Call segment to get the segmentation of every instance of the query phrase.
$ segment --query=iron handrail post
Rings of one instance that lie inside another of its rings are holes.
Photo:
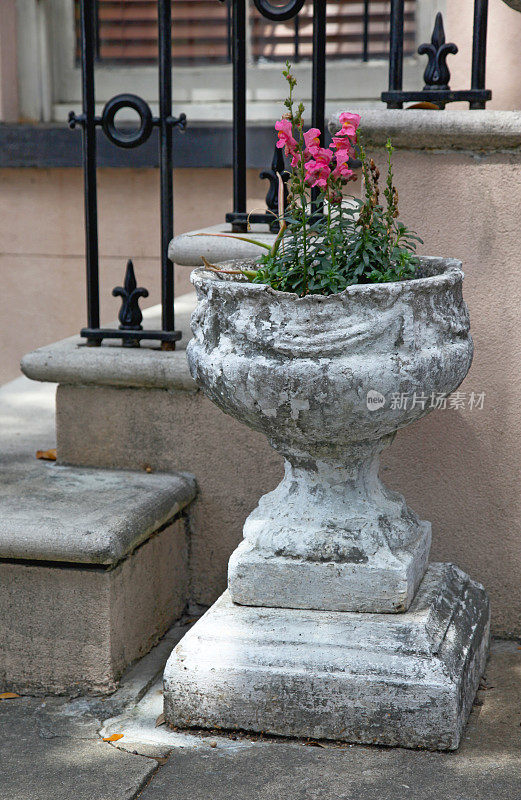
[[[233,0],[232,29],[233,74],[233,211],[234,215],[246,214],[246,66],[246,9],[245,0]],[[243,231],[247,229],[244,222],[235,221],[232,225],[232,231]]]
[[[172,23],[171,0],[158,0],[159,99],[159,120],[160,197],[161,207],[161,253],[162,327],[166,332],[175,330],[174,309],[174,278],[173,265],[168,256],[168,249],[173,236],[173,167],[172,144],[172,39],[171,31]],[[162,349],[175,349],[175,342],[162,342]]]
[[[403,86],[403,40],[404,18],[404,0],[391,0],[390,19],[390,43],[389,66],[389,91],[401,91]],[[403,102],[387,102],[388,108],[403,108]]]
[[[363,25],[363,50],[362,61],[367,63],[368,59],[368,48],[369,26],[369,0],[364,0]]]
[[[326,76],[326,10],[327,0],[314,0],[313,9],[313,47],[312,70],[312,126],[321,130],[321,145],[324,146],[325,134],[325,98]],[[316,205],[319,192],[318,188],[312,188],[311,194],[312,207]]]
[[[95,32],[95,21],[94,6],[97,0],[81,0],[80,7],[82,78],[82,108],[84,123],[82,127],[82,138],[84,185],[84,200],[87,288],[87,319],[90,328],[98,328],[100,319],[99,302],[99,262],[97,196],[96,153],[95,89],[94,80]],[[87,343],[93,345],[100,344],[97,340],[89,339]]]
[[[473,36],[472,62],[471,81],[471,89],[481,90],[485,90],[486,57],[487,35],[488,5],[488,0],[475,0],[474,7]],[[470,103],[470,109],[483,109],[487,106],[485,100],[478,100]]]

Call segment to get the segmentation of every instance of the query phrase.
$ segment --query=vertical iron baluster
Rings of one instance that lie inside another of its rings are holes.
[[[232,30],[233,34],[233,180],[234,214],[246,213],[246,11],[245,0],[233,0]],[[247,230],[246,223],[234,222],[231,229],[238,232]]]
[[[389,90],[402,90],[403,80],[403,40],[404,18],[404,0],[391,0],[390,21],[390,45],[389,68]],[[403,108],[403,102],[387,102],[388,108]]]
[[[364,0],[364,4],[363,31],[363,55],[362,60],[367,63],[368,60],[368,47],[369,25],[369,0]]]
[[[80,0],[81,28],[82,96],[83,123],[82,128],[82,139],[84,182],[86,250],[87,285],[87,315],[89,328],[99,328],[100,321],[99,306],[99,263],[98,240],[97,199],[96,150],[95,103],[94,68],[95,40],[95,22],[94,5],[97,0]],[[100,344],[100,339],[87,338],[87,344],[96,346]]]
[[[473,39],[471,84],[471,89],[484,90],[485,84],[487,33],[488,5],[488,0],[475,0],[474,7],[474,16]],[[487,106],[485,100],[470,102],[470,109],[483,109]]]
[[[230,64],[232,61],[232,21],[231,4],[232,0],[226,0],[226,15],[227,37],[227,60]]]
[[[168,256],[168,246],[173,237],[173,197],[172,118],[172,31],[171,0],[158,0],[159,86],[159,114],[160,118],[159,137],[160,173],[161,231],[162,327],[164,331],[174,331],[174,282],[173,265]],[[175,342],[162,342],[162,349],[175,349]]]
[[[294,18],[294,62],[297,63],[300,61],[300,41],[299,18],[298,13]]]
[[[95,59],[98,61],[100,58],[100,38],[99,15],[99,0],[95,0],[93,8],[94,10],[94,18],[95,40]]]
[[[312,72],[312,126],[321,130],[321,144],[324,145],[325,105],[326,75],[326,4],[327,0],[314,0],[313,11],[313,49]],[[311,193],[311,200],[315,205],[319,192],[318,188],[312,188]]]

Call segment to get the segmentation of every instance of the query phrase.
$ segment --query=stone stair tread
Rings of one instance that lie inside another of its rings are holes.
[[[187,473],[171,474],[152,474],[129,471],[70,467],[47,462],[20,464],[10,470],[2,470],[0,493],[0,558],[112,565],[124,558],[151,535],[175,517],[195,496],[195,479]]]
[[[11,559],[105,565],[114,565],[180,512],[195,497],[196,487],[194,477],[187,473],[156,473],[63,466],[56,463],[36,460],[34,451],[54,447],[54,425],[52,395],[48,386],[36,385],[22,377],[0,388],[0,559]]]
[[[261,224],[252,224],[249,231],[245,233],[232,233],[230,224],[218,224],[180,234],[171,241],[169,248],[169,258],[179,266],[197,267],[203,265],[203,256],[212,263],[222,263],[232,259],[253,258],[260,256],[266,251],[247,240],[251,238],[268,245],[272,245],[276,237],[274,233],[270,232],[267,225]]]
[[[177,329],[182,331],[183,338],[177,345],[175,351],[162,351],[154,341],[144,341],[139,348],[122,348],[118,340],[105,339],[101,347],[88,347],[80,336],[71,337],[39,348],[25,355],[21,363],[21,370],[34,381],[53,382],[66,384],[101,385],[159,388],[197,391],[197,386],[190,374],[185,354],[186,344],[191,339],[190,316],[196,304],[195,292],[190,292],[177,298],[175,302],[175,324]],[[161,327],[159,305],[144,310],[144,329],[157,329]],[[111,327],[117,327],[117,323],[113,323]]]

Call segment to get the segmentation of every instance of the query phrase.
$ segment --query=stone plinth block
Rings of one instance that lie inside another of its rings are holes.
[[[400,495],[389,491],[379,482],[375,465],[382,442],[367,442],[346,448],[346,466],[322,461],[312,470],[292,466],[286,461],[285,476],[277,488],[260,499],[258,506],[248,517],[244,526],[244,540],[231,556],[228,569],[230,595],[234,602],[249,605],[365,612],[401,612],[409,607],[426,570],[431,542],[431,524],[420,520]]]
[[[484,589],[452,564],[431,564],[407,613],[400,614],[368,614],[241,606],[233,603],[226,592],[174,649],[163,675],[165,712],[169,724],[181,727],[240,729],[289,736],[444,750],[457,749],[486,660],[489,637],[489,605]]]

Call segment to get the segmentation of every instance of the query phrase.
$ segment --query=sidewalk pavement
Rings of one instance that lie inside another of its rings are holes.
[[[126,736],[114,743],[103,742],[99,735],[103,717],[121,713],[121,728],[141,704],[150,707],[150,699],[127,691],[125,709],[117,692],[112,698],[17,698],[0,701],[0,796],[6,800],[214,800],[432,800],[517,800],[521,795],[521,650],[516,642],[494,642],[487,674],[458,753],[442,753],[263,738],[245,735],[205,733],[187,735],[164,730],[167,757],[139,755],[139,751],[151,753],[150,747],[133,741],[131,753],[123,750]],[[151,679],[158,674],[156,662],[147,682],[160,710],[162,701]]]

